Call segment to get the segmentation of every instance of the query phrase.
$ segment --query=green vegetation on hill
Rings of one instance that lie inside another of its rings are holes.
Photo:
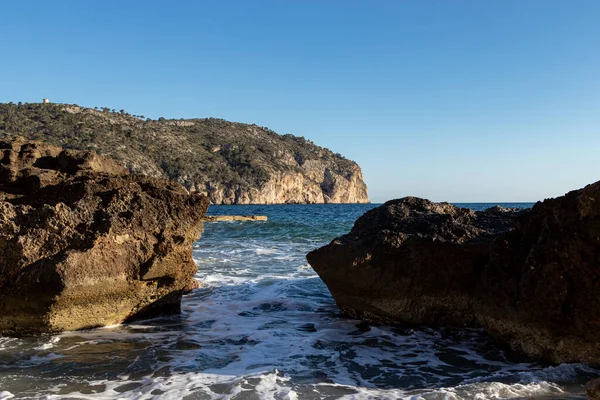
[[[342,176],[348,176],[356,168],[356,164],[303,138],[290,135],[280,135],[267,128],[248,124],[236,123],[214,118],[178,120],[160,118],[156,120],[128,114],[123,109],[119,112],[107,108],[97,109],[84,108],[76,105],[31,103],[20,104],[0,104],[0,137],[21,135],[29,139],[41,140],[67,148],[92,150],[116,159],[134,173],[171,178],[189,187],[199,184],[234,186],[238,188],[259,188],[267,182],[273,173],[294,171],[302,173],[304,164],[310,160],[318,160],[330,165],[332,170]]]

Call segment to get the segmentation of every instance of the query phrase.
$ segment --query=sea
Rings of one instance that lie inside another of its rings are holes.
[[[204,286],[183,297],[182,314],[91,330],[28,338],[0,337],[0,399],[397,399],[430,400],[487,399],[584,399],[583,383],[600,375],[594,367],[582,364],[549,365],[507,352],[482,331],[473,329],[441,329],[376,326],[347,318],[340,313],[327,288],[307,263],[304,255],[350,230],[356,218],[377,205],[330,205],[210,206],[209,215],[267,215],[268,222],[207,222],[202,238],[193,245],[193,256],[198,266],[197,278]],[[496,204],[458,204],[478,211]],[[530,207],[527,203],[500,204],[507,207]]]

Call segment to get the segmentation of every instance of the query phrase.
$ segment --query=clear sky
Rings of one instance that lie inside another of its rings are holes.
[[[155,118],[217,117],[266,126],[278,132],[298,134],[360,163],[373,203],[407,195],[457,202],[480,201],[532,201],[557,196],[600,179],[600,0],[498,0],[330,1],[326,0],[268,1],[115,1],[111,0],[37,1],[0,1],[0,102],[39,102],[45,96],[56,102],[114,108]]]

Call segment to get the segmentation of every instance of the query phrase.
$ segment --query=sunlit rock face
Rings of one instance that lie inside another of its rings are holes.
[[[66,150],[43,143],[16,138],[10,141],[0,141],[0,333],[5,334],[24,334],[79,329],[120,323],[131,318],[178,311],[182,293],[196,285],[192,278],[197,269],[191,257],[191,245],[202,233],[202,219],[210,202],[205,196],[190,194],[179,184],[159,179],[133,176],[115,162],[92,152]]]

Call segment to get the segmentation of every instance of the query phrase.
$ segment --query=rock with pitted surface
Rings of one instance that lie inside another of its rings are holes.
[[[191,257],[191,245],[202,233],[202,220],[209,203],[207,197],[190,194],[179,184],[158,179],[132,176],[115,162],[91,152],[68,150],[42,143],[17,138],[10,141],[0,141],[0,333],[5,334],[25,334],[80,329],[120,323],[129,319],[178,311],[182,293],[196,286],[193,277],[197,269]]]
[[[567,362],[600,362],[600,181],[581,189],[570,192],[563,196],[537,203],[531,210],[519,217],[514,230],[498,237],[493,243],[490,250],[490,259],[479,280],[476,311],[480,322],[490,333],[529,355],[556,363]]]
[[[478,212],[444,203],[437,203],[413,197],[390,201],[379,207],[369,211],[357,220],[351,232],[308,254],[308,261],[327,285],[342,311],[351,316],[371,321],[389,323],[402,322],[433,325],[473,325],[475,321],[472,302],[478,276],[487,260],[489,244],[495,235],[511,227],[518,212],[511,210],[504,212]]]
[[[438,326],[461,326],[482,327],[512,348],[531,356],[553,362],[600,362],[600,181],[559,198],[538,203],[530,210],[520,211],[495,207],[480,213],[444,204],[410,197],[392,201],[368,212],[357,220],[351,232],[308,254],[307,259],[329,288],[341,310],[348,315],[376,322],[424,324]]]

